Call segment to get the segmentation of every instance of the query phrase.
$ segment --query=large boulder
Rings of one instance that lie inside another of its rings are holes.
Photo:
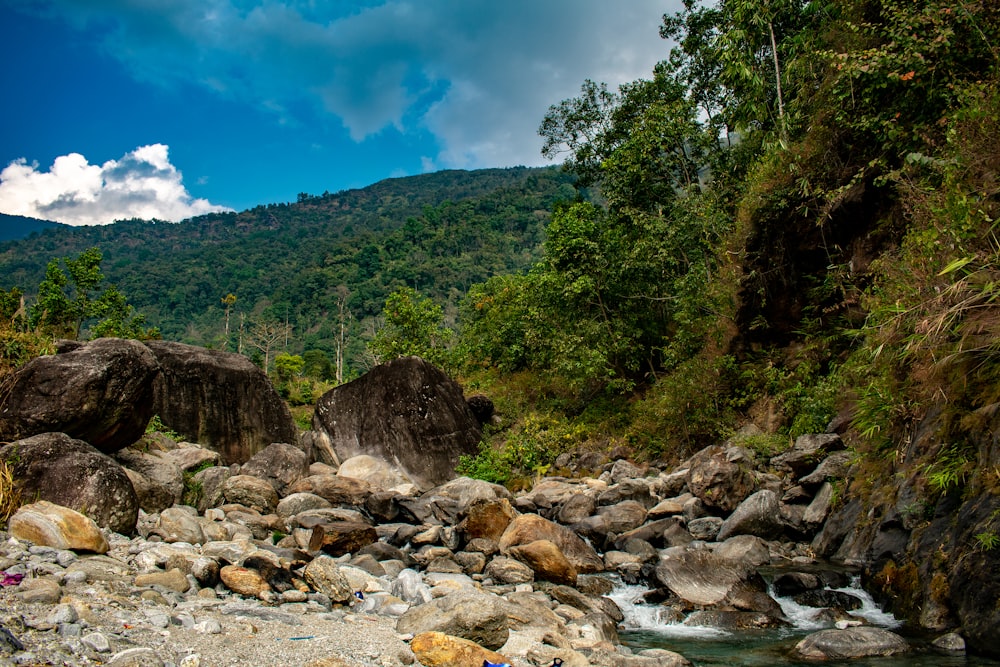
[[[342,461],[361,454],[374,456],[399,467],[418,485],[426,489],[452,479],[460,455],[475,455],[482,435],[480,425],[467,404],[460,386],[436,367],[417,357],[407,357],[394,360],[376,367],[359,379],[332,389],[318,400],[313,420],[313,429],[327,434],[337,455]]]
[[[131,340],[104,338],[89,343],[68,345],[68,352],[33,359],[11,375],[0,397],[0,440],[13,441],[44,433],[59,432],[87,442],[102,452],[111,453],[128,446],[140,438],[154,412],[154,380],[160,375],[157,360],[142,343]]]
[[[272,443],[293,443],[297,441],[297,430],[291,414],[264,372],[244,356],[167,341],[148,341],[147,345],[159,363],[161,372],[155,383],[154,408],[164,424],[189,440],[198,442],[220,453],[224,464],[243,463]]]
[[[746,601],[753,589],[762,592],[765,588],[752,561],[725,559],[706,549],[679,546],[666,549],[661,552],[660,559],[655,571],[656,579],[688,605],[705,608],[720,607],[731,604],[745,610],[755,611],[759,610],[768,611],[774,607],[771,601],[761,599],[757,605],[738,604]]]
[[[707,506],[726,512],[731,512],[754,490],[753,463],[745,460],[741,447],[732,447],[710,446],[696,453],[688,462],[688,486],[692,494],[698,498]]]
[[[411,633],[415,635],[423,632],[436,631],[475,642],[489,649],[497,650],[506,643],[508,636],[507,614],[502,598],[470,589],[463,589],[421,605],[412,607],[400,617],[397,623],[397,631],[401,633]]]
[[[184,489],[184,482],[182,469],[162,452],[143,452],[133,448],[126,448],[116,453],[114,458],[122,464],[136,492],[141,508],[148,513],[157,513],[181,501]]]
[[[138,499],[132,484],[124,469],[115,460],[86,443],[62,433],[46,433],[13,442],[0,448],[0,458],[9,464],[24,498],[43,500],[72,509],[91,518],[100,526],[122,534],[131,534],[136,524],[139,507]]]
[[[744,500],[722,524],[715,538],[721,542],[737,535],[754,535],[767,539],[773,539],[779,537],[784,527],[781,520],[779,509],[779,499],[776,493],[768,489],[764,489],[753,494]]]
[[[839,660],[875,656],[889,656],[909,651],[908,643],[898,635],[882,628],[864,626],[852,628],[824,630],[808,635],[795,646],[796,652],[803,657],[814,660]]]

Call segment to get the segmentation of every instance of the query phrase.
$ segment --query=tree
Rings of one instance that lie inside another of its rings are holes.
[[[290,382],[302,373],[305,363],[303,357],[298,355],[290,355],[286,353],[281,353],[275,356],[275,372],[279,381],[286,384]]]
[[[453,332],[444,326],[442,308],[410,287],[397,288],[387,299],[383,311],[384,325],[375,334],[368,347],[378,363],[404,356],[415,355],[437,364],[443,364],[446,360],[447,347],[453,336]]]
[[[284,342],[290,334],[290,326],[285,323],[267,320],[250,321],[249,329],[244,333],[244,340],[247,345],[260,352],[263,357],[262,361],[265,372],[269,371],[271,358],[271,353],[279,344]]]
[[[229,330],[230,314],[231,308],[237,300],[237,297],[231,293],[227,293],[226,297],[222,297],[221,301],[225,308],[225,330],[223,344],[223,350],[227,350],[229,339]]]
[[[157,338],[160,332],[155,328],[144,328],[145,316],[135,312],[122,292],[113,284],[101,289],[104,278],[100,265],[103,258],[99,249],[95,247],[84,251],[75,258],[62,258],[67,270],[62,269],[59,259],[53,259],[47,265],[45,278],[39,286],[37,300],[30,310],[29,324],[32,328],[48,332],[57,337],[80,338],[83,324],[88,320],[98,319],[90,331],[92,338],[112,336],[135,338]]]

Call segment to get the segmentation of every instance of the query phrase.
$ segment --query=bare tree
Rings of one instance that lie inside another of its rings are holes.
[[[336,347],[336,384],[340,386],[343,382],[344,353],[346,333],[346,320],[351,317],[351,312],[345,307],[350,293],[348,289],[344,284],[337,287],[337,299],[339,314],[339,332]]]
[[[261,352],[264,356],[263,369],[267,372],[270,364],[271,354],[283,341],[287,341],[291,331],[290,325],[279,322],[263,320],[252,321],[245,335],[247,345]]]

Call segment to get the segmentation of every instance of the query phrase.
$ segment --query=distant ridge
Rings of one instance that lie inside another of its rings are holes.
[[[0,242],[23,239],[29,237],[32,233],[39,232],[48,229],[65,226],[60,223],[17,215],[11,215],[0,212]]]

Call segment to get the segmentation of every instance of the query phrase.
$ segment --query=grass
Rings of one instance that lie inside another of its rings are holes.
[[[6,461],[0,461],[0,525],[6,526],[7,521],[17,510],[22,505],[22,500],[20,490],[15,483],[12,469]]]

